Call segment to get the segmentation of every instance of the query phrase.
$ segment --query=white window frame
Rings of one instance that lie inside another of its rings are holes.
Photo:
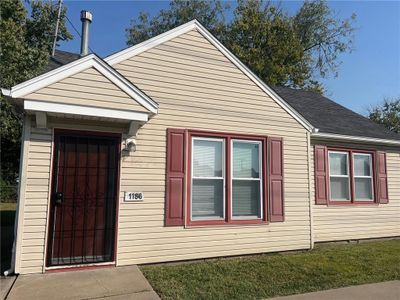
[[[328,156],[329,184],[329,197],[330,201],[336,201],[341,202],[339,201],[349,202],[349,204],[352,200],[351,187],[350,163],[349,158],[349,153],[345,151],[328,151]],[[347,178],[348,180],[348,193],[349,199],[336,199],[332,198],[331,187],[331,179],[332,177],[337,178]],[[347,175],[331,175],[330,164],[330,154],[332,153],[345,154],[346,156],[346,160],[347,166],[346,164],[347,170]]]
[[[373,160],[372,155],[373,154],[369,153],[352,152],[353,167],[354,187],[354,201],[369,201],[373,202],[375,200],[374,193],[374,189],[373,170]],[[372,197],[371,199],[363,198],[358,199],[356,196],[356,178],[367,178],[371,180],[371,193]],[[355,161],[354,157],[355,155],[362,156],[367,156],[369,157],[370,167],[370,176],[364,176],[356,175],[355,170]]]
[[[192,146],[191,161],[191,180],[190,203],[190,220],[193,221],[221,220],[225,220],[226,202],[225,197],[226,199],[226,147],[224,138],[219,138],[197,137],[192,137],[191,146]],[[196,179],[212,180],[216,179],[223,180],[223,199],[222,197],[223,205],[223,217],[197,217],[193,218],[193,200],[192,202],[193,194],[193,181]],[[194,155],[194,144],[195,140],[222,142],[222,177],[195,177],[193,174],[194,167],[193,163]]]
[[[254,220],[263,219],[263,213],[264,209],[263,204],[264,204],[263,193],[263,167],[262,162],[263,144],[261,141],[253,140],[235,139],[231,139],[230,152],[231,162],[230,183],[231,189],[230,196],[231,216],[230,216],[232,220]],[[254,181],[259,181],[260,189],[260,216],[249,216],[251,217],[243,216],[233,216],[233,180]],[[233,173],[233,142],[238,142],[254,144],[259,144],[259,178],[234,178]]]

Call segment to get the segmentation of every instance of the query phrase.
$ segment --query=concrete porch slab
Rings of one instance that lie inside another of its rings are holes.
[[[7,299],[11,300],[40,299],[95,299],[107,297],[110,299],[123,299],[154,300],[159,298],[137,266],[130,266],[128,267],[104,268],[100,269],[80,271],[75,271],[56,273],[50,273],[34,275],[20,275],[17,279]]]
[[[16,279],[16,276],[12,276],[6,277],[1,276],[0,279],[0,299],[2,300],[6,299],[6,297],[13,284]]]

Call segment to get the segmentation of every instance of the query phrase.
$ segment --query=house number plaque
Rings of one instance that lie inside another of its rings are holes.
[[[142,192],[125,192],[124,202],[139,202],[144,200],[144,193]]]

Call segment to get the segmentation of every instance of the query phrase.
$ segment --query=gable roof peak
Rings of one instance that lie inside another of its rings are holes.
[[[158,104],[134,85],[100,57],[92,53],[87,55],[55,69],[14,86],[10,89],[1,89],[3,95],[13,98],[22,98],[38,90],[78,73],[90,68],[94,68],[133,99],[153,114],[157,114],[158,110]]]
[[[182,25],[135,45],[120,51],[109,56],[104,59],[108,64],[113,65],[117,64],[121,62],[153,48],[170,40],[183,34],[195,29],[207,40],[215,47],[232,63],[252,81],[264,92],[270,97],[282,108],[306,129],[311,132],[313,130],[314,126],[310,123],[299,113],[294,109],[272,89],[256,75],[246,66],[231,52],[215,37],[196,19],[195,19]]]

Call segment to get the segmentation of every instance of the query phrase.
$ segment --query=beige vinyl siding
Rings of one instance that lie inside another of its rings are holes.
[[[153,118],[139,130],[137,140],[137,150],[132,156],[123,158],[122,163],[118,239],[117,264],[122,265],[191,259],[309,248],[310,244],[307,148],[307,137],[306,130],[229,61],[195,30],[113,66],[159,104],[159,114]],[[280,136],[284,138],[285,180],[285,222],[264,225],[220,226],[191,227],[164,227],[165,201],[166,132],[168,127],[175,128],[187,128],[214,131]],[[144,191],[145,201],[141,203],[123,203],[123,191]]]
[[[121,158],[121,175],[118,220],[117,253],[117,265],[170,261],[299,249],[306,249],[310,247],[309,187],[307,135],[306,130],[196,31],[195,30],[113,66],[159,104],[159,113],[138,130],[136,153]],[[259,225],[190,227],[164,227],[165,200],[166,130],[170,127],[276,136],[283,137],[284,143],[285,222]],[[23,238],[20,260],[21,264],[20,273],[43,272],[45,260],[46,227],[50,187],[52,128],[67,128],[127,133],[128,124],[117,125],[103,121],[49,118],[47,132],[32,128],[27,169],[26,202],[24,215]],[[55,87],[34,95],[38,100],[71,102],[79,100],[79,104],[88,105],[94,101],[102,102],[96,97],[82,98],[57,88],[58,82]],[[94,77],[78,74],[65,80],[72,90],[91,85]],[[140,203],[123,203],[124,191],[143,191],[146,199]]]
[[[148,112],[148,111],[98,71],[92,67],[53,84],[50,85],[24,97],[26,99],[52,102],[66,104],[70,104],[91,106],[101,108],[110,108],[133,111],[144,112]]]
[[[343,205],[339,206],[315,205],[314,198],[315,187],[314,184],[314,175],[311,178],[313,209],[314,234],[315,242],[319,242],[343,240],[373,238],[400,236],[400,150],[392,148],[378,148],[364,145],[350,144],[336,144],[330,143],[331,146],[342,146],[351,148],[381,150],[386,151],[387,155],[387,162],[389,203],[376,205],[363,205],[349,206]],[[312,151],[311,162],[314,170],[314,152]],[[326,143],[314,141],[312,145]]]
[[[49,129],[45,130],[35,128],[33,121],[30,135],[26,171],[26,183],[24,197],[23,225],[20,252],[17,257],[19,257],[19,272],[25,274],[43,272],[45,248],[46,230],[50,181],[50,171],[52,147],[52,131]]]
[[[31,122],[30,134],[26,168],[26,183],[24,195],[25,202],[22,217],[22,232],[21,247],[17,254],[17,258],[19,262],[19,266],[16,271],[22,274],[33,273],[39,273],[44,270],[46,249],[49,196],[51,189],[51,174],[53,129],[56,128],[93,131],[97,131],[121,133],[127,131],[127,125],[112,123],[102,123],[91,121],[66,119],[48,118],[48,130],[39,129],[35,128],[35,121]]]

